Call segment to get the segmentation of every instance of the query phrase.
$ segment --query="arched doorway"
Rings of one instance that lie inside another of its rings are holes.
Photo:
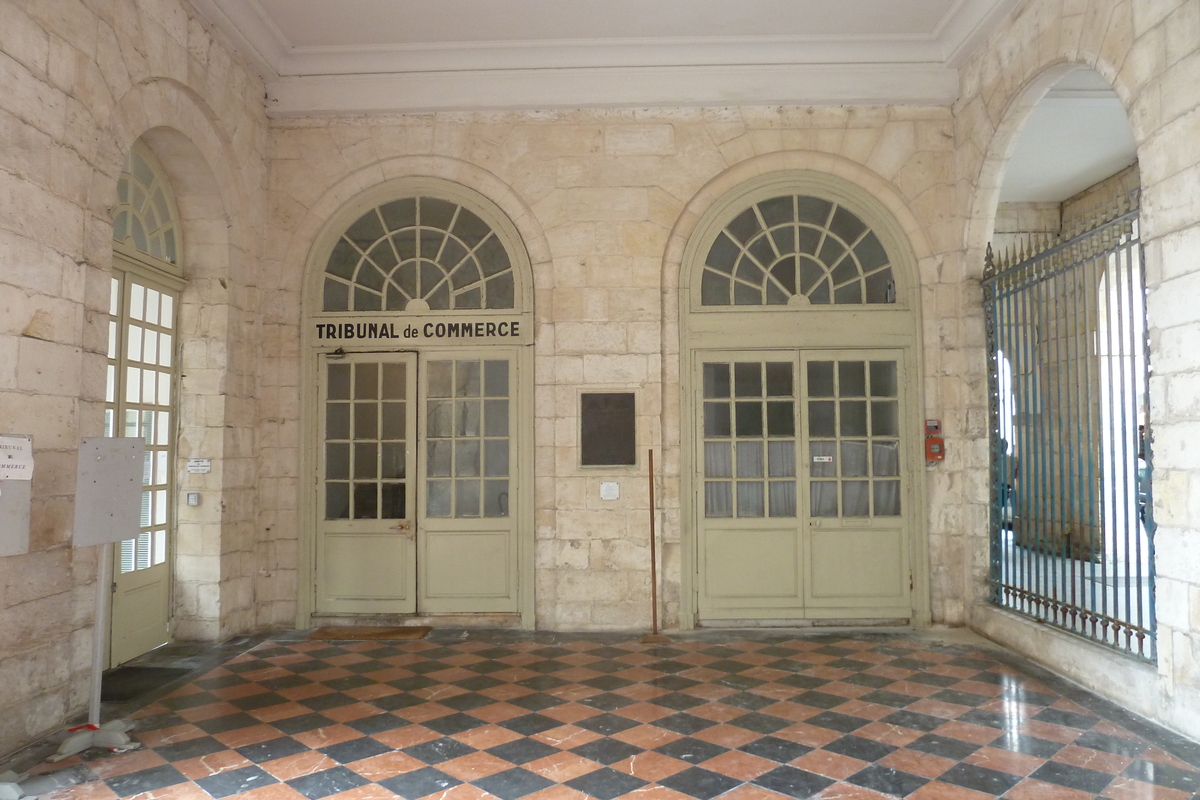
[[[920,365],[915,260],[899,226],[875,199],[847,181],[811,171],[772,174],[732,192],[706,214],[688,243],[682,267],[682,359],[685,518],[692,532],[695,576],[695,623],[726,624],[739,620],[793,624],[801,620],[907,620],[922,618],[928,599],[913,594],[913,570],[925,570],[916,533],[923,513],[917,501],[921,471],[918,407]]]
[[[532,626],[532,497],[532,284],[528,256],[513,224],[493,202],[458,184],[425,177],[392,181],[362,195],[335,214],[317,241],[309,261],[303,341],[311,389],[306,394],[307,470],[317,491],[305,509],[313,552],[313,613],[320,617],[388,617],[441,614],[521,615],[520,623]]]
[[[118,203],[114,212],[105,421],[105,436],[142,437],[146,449],[139,531],[136,535],[119,543],[113,569],[109,667],[119,665],[169,641],[176,518],[175,503],[179,346],[178,309],[185,284],[181,264],[182,245],[174,194],[165,173],[149,148],[139,140],[132,146],[117,184]]]

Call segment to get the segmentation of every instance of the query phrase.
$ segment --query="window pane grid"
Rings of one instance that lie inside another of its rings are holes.
[[[459,518],[504,517],[509,516],[510,428],[509,364],[508,360],[441,360],[428,363],[426,437],[426,516]]]
[[[755,362],[712,362],[703,364],[704,426],[703,452],[705,508],[705,517],[796,517],[794,368],[791,362]]]
[[[168,532],[171,522],[174,477],[170,468],[174,452],[173,387],[175,379],[172,354],[175,304],[172,295],[141,282],[131,274],[116,271],[112,280],[114,319],[110,326],[109,361],[106,386],[105,436],[142,437],[145,448],[143,485],[138,534],[121,542],[118,566],[122,573],[145,569],[165,562],[168,557]]]
[[[899,477],[899,419],[896,361],[845,360],[841,361],[811,361],[806,364],[810,514],[815,517],[895,517],[901,514],[901,489]]]

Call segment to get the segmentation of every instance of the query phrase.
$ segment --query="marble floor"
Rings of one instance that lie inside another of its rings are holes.
[[[122,755],[93,750],[52,767],[82,770],[87,781],[43,795],[47,800],[184,800],[233,797],[256,800],[412,798],[530,800],[641,798],[753,800],[784,797],[838,799],[905,797],[915,800],[1188,799],[1200,791],[1200,745],[1164,731],[970,634],[952,632],[710,632],[673,636],[667,644],[642,644],[639,636],[436,630],[426,640],[387,643],[309,641],[294,633],[246,644],[249,649],[195,670],[184,684],[129,708],[142,748]]]

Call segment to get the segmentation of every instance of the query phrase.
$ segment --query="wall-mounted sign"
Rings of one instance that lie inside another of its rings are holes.
[[[524,332],[521,319],[480,321],[462,320],[440,320],[404,322],[385,321],[369,322],[318,322],[314,324],[316,339],[326,341],[364,340],[370,341],[389,340],[507,340],[521,337]]]
[[[190,474],[206,474],[211,473],[211,458],[189,458],[187,461],[187,472]]]
[[[0,480],[32,480],[34,464],[31,438],[22,436],[0,436]]]
[[[626,466],[635,464],[636,422],[634,393],[582,393],[581,398],[581,465],[586,466]]]

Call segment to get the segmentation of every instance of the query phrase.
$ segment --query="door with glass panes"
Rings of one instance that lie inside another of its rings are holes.
[[[517,600],[511,432],[514,407],[512,369],[516,353],[447,350],[434,353],[363,353],[321,355],[319,490],[317,552],[317,613],[396,614],[455,612],[516,612]]]
[[[908,476],[903,474],[903,353],[889,350],[829,351],[697,352],[697,462],[703,474],[696,505],[698,514],[699,619],[821,619],[904,618],[910,617],[909,533],[903,506]]]

